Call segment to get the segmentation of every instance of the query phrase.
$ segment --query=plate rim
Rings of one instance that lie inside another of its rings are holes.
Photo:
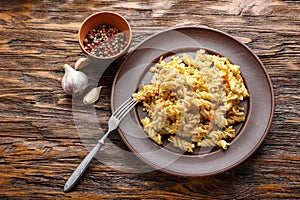
[[[272,83],[269,75],[264,65],[257,55],[246,45],[231,35],[227,33],[217,29],[203,26],[178,26],[176,27],[172,27],[158,32],[151,35],[142,41],[135,47],[131,50],[124,60],[119,68],[116,73],[113,81],[111,95],[111,107],[112,113],[115,109],[114,100],[115,88],[116,84],[119,79],[120,74],[125,65],[128,60],[134,53],[141,46],[146,42],[156,37],[161,34],[164,34],[170,31],[176,30],[187,29],[200,29],[208,31],[212,31],[223,35],[236,42],[247,50],[255,59],[259,64],[260,68],[263,72],[269,87],[271,103],[270,104],[271,109],[269,110],[270,114],[268,116],[268,123],[266,123],[264,131],[257,143],[248,153],[239,160],[231,165],[230,165],[219,170],[206,173],[202,174],[186,174],[169,170],[158,166],[140,155],[129,143],[123,134],[121,129],[118,127],[118,132],[123,141],[130,150],[132,152],[141,160],[145,163],[157,170],[164,172],[168,174],[173,175],[185,177],[202,177],[214,175],[227,171],[234,168],[242,163],[247,160],[250,156],[254,154],[261,145],[265,139],[271,127],[274,115],[275,109],[275,104],[274,91]]]

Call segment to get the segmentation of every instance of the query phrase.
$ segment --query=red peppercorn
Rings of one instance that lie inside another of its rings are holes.
[[[101,24],[100,25],[96,27],[93,29],[89,30],[84,40],[84,48],[90,53],[96,56],[104,57],[117,55],[117,54],[123,50],[126,46],[125,34],[121,32],[121,34],[117,28],[109,25]]]

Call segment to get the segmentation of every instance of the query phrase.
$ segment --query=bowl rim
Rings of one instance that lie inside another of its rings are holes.
[[[119,14],[115,12],[109,11],[101,11],[90,15],[87,17],[85,19],[81,24],[77,35],[79,44],[83,52],[94,59],[99,60],[108,60],[115,59],[124,54],[128,49],[131,43],[132,37],[132,30],[130,25],[126,18]],[[125,22],[129,29],[128,28],[129,34],[129,38],[125,48],[120,52],[117,54],[113,56],[105,57],[99,57],[92,54],[88,52],[84,49],[83,44],[80,39],[81,31],[82,33],[82,28],[85,24],[87,21],[96,16],[102,14],[109,14],[114,15],[118,17],[124,21],[122,22]]]

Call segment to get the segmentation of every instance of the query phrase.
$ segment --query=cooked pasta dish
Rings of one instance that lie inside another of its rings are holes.
[[[183,53],[181,57],[173,56],[171,61],[167,62],[161,57],[158,63],[151,67],[150,72],[154,73],[150,85],[143,85],[141,90],[133,94],[133,98],[142,104],[148,116],[141,120],[144,129],[150,138],[158,144],[162,144],[162,136],[167,137],[169,142],[184,151],[188,152],[192,152],[198,147],[213,147],[218,146],[224,149],[228,148],[230,139],[234,138],[236,134],[233,127],[236,123],[245,121],[244,108],[238,104],[249,96],[240,72],[240,67],[231,63],[228,58],[206,53],[205,50],[198,50],[195,56],[191,56]]]

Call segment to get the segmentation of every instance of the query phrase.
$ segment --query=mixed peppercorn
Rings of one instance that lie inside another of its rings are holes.
[[[114,56],[118,54],[125,48],[127,44],[126,40],[125,33],[120,31],[119,29],[113,26],[105,24],[101,24],[96,27],[97,28],[91,29],[89,30],[84,40],[84,47],[86,51],[98,57],[110,57]]]

